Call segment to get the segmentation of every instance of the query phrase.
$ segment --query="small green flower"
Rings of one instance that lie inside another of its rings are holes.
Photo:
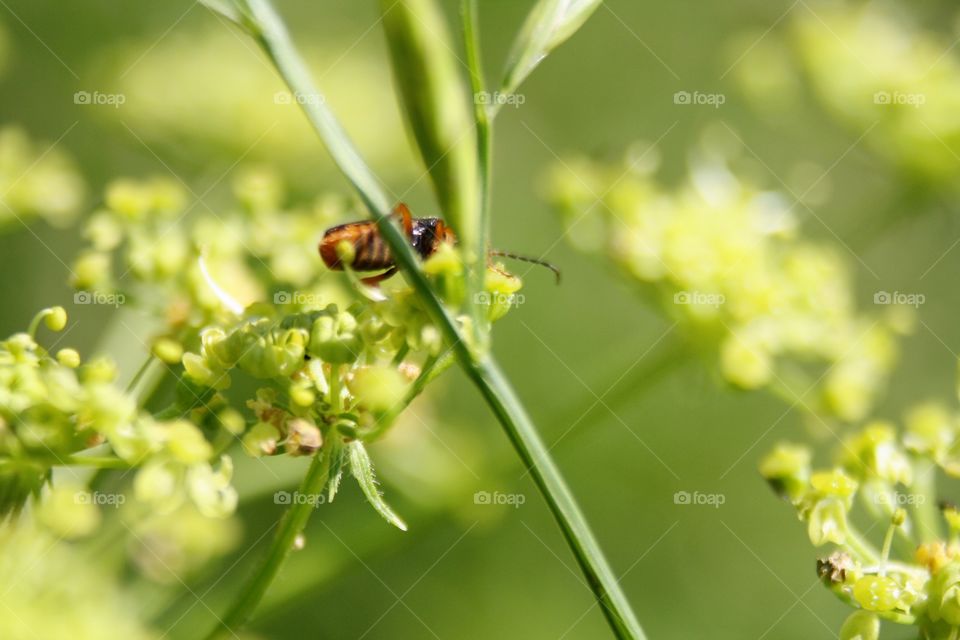
[[[855,583],[853,590],[854,599],[867,611],[890,611],[897,607],[902,594],[901,588],[897,581],[889,577],[868,575],[861,578]]]
[[[774,451],[766,456],[761,463],[760,468],[761,475],[770,483],[776,493],[796,501],[803,493],[809,485],[811,472],[810,467],[811,453],[808,448],[789,444],[779,444]]]
[[[250,429],[244,436],[242,440],[243,445],[246,452],[253,457],[257,457],[265,455],[271,455],[275,453],[277,449],[277,444],[281,437],[280,431],[274,425],[264,422],[259,422]]]
[[[840,640],[878,640],[880,629],[880,621],[876,614],[865,611],[857,611],[850,615],[841,627],[840,634]]]
[[[909,486],[912,481],[912,467],[905,453],[900,450],[893,425],[878,421],[869,424],[855,436],[847,439],[843,450],[846,467],[859,475],[872,475],[891,483],[899,483]]]
[[[381,366],[368,366],[356,370],[348,384],[350,390],[356,397],[359,406],[374,413],[386,412],[399,407],[406,396],[409,387],[409,383],[402,373],[393,367]]]
[[[813,546],[821,546],[828,543],[834,543],[840,545],[845,544],[847,537],[847,508],[842,499],[834,497],[826,497],[817,501],[813,506],[808,517],[808,534]]]
[[[326,362],[337,364],[348,364],[355,361],[363,350],[363,337],[358,328],[358,323],[356,317],[348,311],[339,311],[336,305],[330,305],[314,320],[310,334],[309,349],[310,353]]]

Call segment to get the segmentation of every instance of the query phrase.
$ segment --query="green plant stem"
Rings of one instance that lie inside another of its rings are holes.
[[[848,525],[847,531],[846,542],[847,546],[856,554],[860,556],[861,563],[869,564],[879,564],[880,560],[880,553],[868,542],[862,536],[852,525]]]
[[[315,506],[309,499],[290,505],[282,518],[276,534],[266,554],[250,579],[243,585],[239,596],[207,637],[208,640],[231,636],[244,625],[254,612],[267,590],[278,574],[286,558],[293,549],[297,538],[303,531]],[[298,489],[301,495],[316,495],[321,493],[329,478],[332,451],[326,446],[313,460]]]
[[[915,460],[914,479],[912,490],[915,495],[923,496],[923,500],[914,501],[913,512],[917,527],[917,532],[922,542],[929,542],[941,539],[942,534],[941,527],[941,519],[937,510],[936,497],[936,467],[933,463],[919,458]]]
[[[128,394],[132,392],[138,385],[153,362],[154,356],[149,353],[144,361],[135,373],[128,384],[125,391]]]
[[[461,9],[462,13],[465,49],[470,76],[470,83],[473,94],[474,114],[476,124],[480,203],[479,202],[480,222],[479,244],[476,249],[485,266],[488,249],[491,225],[490,220],[490,211],[493,141],[492,119],[485,102],[477,98],[482,94],[487,94],[482,63],[477,25],[477,0],[463,0]],[[480,268],[477,282],[472,290],[476,292],[482,291],[482,276],[484,269]]]
[[[124,469],[129,468],[133,465],[123,459],[107,456],[94,456],[72,455],[65,459],[67,465],[85,466],[103,469]]]
[[[490,357],[479,361],[461,362],[471,380],[475,383],[501,423],[524,464],[528,469],[558,523],[608,622],[618,638],[631,638],[642,640],[645,636],[630,606],[574,498],[550,456],[534,425],[497,364]]]
[[[335,161],[369,208],[399,267],[452,348],[459,363],[484,396],[532,476],[555,517],[603,612],[618,638],[646,639],[586,521],[522,405],[496,364],[489,356],[473,349],[468,338],[431,288],[411,247],[399,228],[389,220],[389,202],[378,181],[359,155],[315,86],[282,21],[268,0],[244,0],[243,24],[254,36],[294,93],[318,98],[299,102]],[[243,590],[243,594],[224,619],[229,626],[237,626],[247,619],[277,572],[290,546],[273,545],[281,551],[271,553],[267,564]],[[297,505],[290,511],[301,515],[286,517],[281,533],[287,532],[283,542],[293,543],[297,524],[302,526],[309,514],[309,505],[303,510],[296,510]],[[304,483],[313,486],[309,481],[326,480],[329,471],[312,468]]]

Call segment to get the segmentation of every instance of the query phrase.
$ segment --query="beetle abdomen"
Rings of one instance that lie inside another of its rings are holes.
[[[324,262],[330,269],[341,270],[343,266],[337,254],[337,246],[342,242],[346,241],[353,246],[355,254],[351,267],[359,271],[370,271],[388,268],[393,266],[394,262],[389,248],[381,236],[375,223],[371,222],[359,222],[341,225],[331,228],[325,234],[320,244],[319,251]]]

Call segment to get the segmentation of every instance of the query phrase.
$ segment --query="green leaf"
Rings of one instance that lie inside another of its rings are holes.
[[[346,454],[343,447],[337,446],[331,449],[331,463],[330,476],[326,489],[328,502],[333,502],[338,491],[341,483],[344,467],[346,463]]]
[[[600,5],[603,0],[539,0],[527,18],[520,33],[514,43],[501,89],[502,95],[511,95],[550,52],[573,35]]]
[[[407,526],[403,521],[385,502],[377,486],[370,458],[362,442],[354,441],[347,445],[351,471],[371,505],[388,522],[403,531],[407,531]]]
[[[477,245],[480,236],[478,172],[475,125],[467,98],[470,94],[461,78],[458,61],[442,13],[433,0],[381,0],[384,27],[390,51],[395,80],[409,125],[423,161],[429,173],[443,214],[459,236],[462,246],[475,254],[466,257],[475,261],[483,253]]]

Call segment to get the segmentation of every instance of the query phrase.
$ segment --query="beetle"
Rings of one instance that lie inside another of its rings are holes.
[[[331,228],[326,231],[318,247],[320,255],[327,267],[333,270],[341,270],[345,267],[336,248],[345,241],[352,246],[354,253],[353,261],[347,266],[358,271],[374,271],[385,269],[381,274],[362,279],[363,283],[374,286],[394,275],[398,270],[387,242],[383,238],[375,221],[363,221],[342,224]],[[455,233],[440,217],[414,218],[406,205],[400,202],[390,215],[397,220],[413,248],[422,259],[427,259],[437,251],[442,244],[454,245],[457,241]],[[554,272],[559,284],[560,272],[557,267],[548,262],[534,258],[492,249],[488,255],[507,257],[541,265]]]

